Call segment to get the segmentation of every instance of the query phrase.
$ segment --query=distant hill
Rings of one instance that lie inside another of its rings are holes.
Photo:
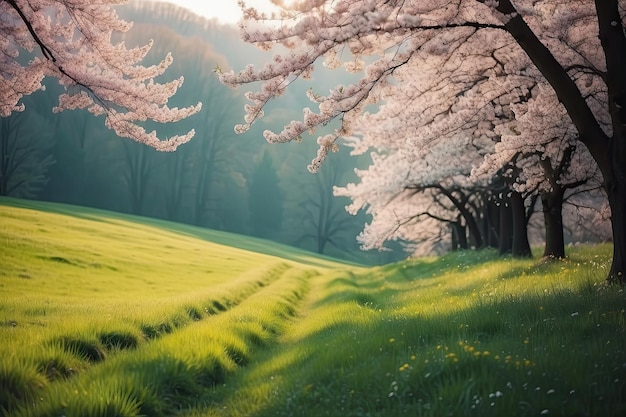
[[[229,63],[238,68],[242,67],[251,62],[263,62],[262,57],[268,55],[252,45],[245,43],[240,39],[238,29],[231,25],[225,25],[214,19],[208,19],[197,15],[186,9],[170,3],[146,1],[134,1],[118,8],[118,13],[122,18],[135,22],[136,25],[140,24],[159,25],[164,26],[185,37],[192,38],[197,37],[212,45],[213,49],[228,59]]]
[[[306,265],[325,267],[351,267],[360,266],[354,263],[311,252],[268,240],[174,222],[154,218],[120,213],[93,208],[67,204],[18,199],[0,196],[0,218],[5,216],[10,208],[27,209],[37,211],[40,218],[50,215],[63,215],[81,219],[109,224],[121,224],[129,228],[156,230],[177,234],[212,243],[259,254],[272,256]]]

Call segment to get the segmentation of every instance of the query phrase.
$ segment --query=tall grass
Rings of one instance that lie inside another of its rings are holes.
[[[303,256],[282,258],[218,245],[200,238],[205,232],[168,224],[166,228],[128,218],[61,206],[42,204],[38,212],[13,206],[0,206],[0,352],[0,415],[13,416],[352,416],[620,416],[626,414],[626,378],[625,299],[623,289],[603,286],[612,248],[607,245],[568,247],[568,260],[548,262],[502,258],[490,251],[454,253],[441,258],[414,260],[368,269]]]

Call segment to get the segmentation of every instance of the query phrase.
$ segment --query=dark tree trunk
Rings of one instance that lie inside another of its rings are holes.
[[[460,209],[461,213],[466,221],[467,226],[470,236],[471,240],[476,248],[480,248],[484,247],[484,242],[477,222],[475,218],[470,211],[466,209],[461,210]],[[467,247],[467,241],[466,244]]]
[[[484,243],[477,220],[473,214],[469,209],[467,205],[467,201],[462,201],[454,195],[451,191],[440,185],[434,187],[438,189],[452,202],[464,219],[468,229],[471,241],[473,242],[476,248],[480,248],[484,247]]]
[[[527,219],[523,195],[512,190],[510,200],[511,206],[513,235],[512,238],[512,255],[515,257],[531,257],[532,254],[528,238],[527,227]]]
[[[486,234],[485,232],[487,246],[494,248],[499,248],[499,239],[500,234],[499,230],[500,220],[500,211],[499,207],[492,203],[487,204],[487,212],[485,217],[486,229]]]
[[[466,229],[464,226],[459,223],[458,222],[458,227],[457,229],[458,233],[459,245],[460,249],[468,249],[469,247],[467,238]]]
[[[557,189],[541,195],[542,206],[543,210],[546,239],[543,255],[545,257],[560,259],[565,257],[565,243],[564,239],[562,211],[564,191],[561,189]]]
[[[452,249],[453,251],[461,249],[468,249],[468,245],[467,234],[465,226],[462,223],[460,219],[458,221],[450,223],[452,231]]]
[[[626,284],[626,222],[624,218],[626,214],[626,76],[626,37],[620,14],[617,0],[596,0],[596,9],[598,17],[600,42],[605,53],[607,71],[606,75],[609,103],[609,111],[612,121],[613,135],[608,142],[608,162],[605,167],[598,161],[604,176],[606,190],[611,210],[613,245],[613,261],[607,278],[609,282]]]
[[[623,218],[626,213],[626,76],[626,38],[617,0],[595,0],[595,4],[598,21],[599,36],[606,61],[606,80],[613,131],[613,138],[609,137],[605,134],[576,84],[564,68],[541,42],[522,18],[509,0],[499,0],[497,10],[513,17],[505,24],[505,28],[526,53],[553,88],[578,131],[580,140],[588,149],[601,170],[612,213],[613,258],[607,281],[626,285],[626,223]]]
[[[512,210],[508,200],[506,200],[501,202],[499,209],[499,242],[498,249],[500,255],[510,254],[512,253],[513,231],[513,223]]]
[[[613,246],[613,258],[611,267],[608,277],[608,281],[614,283],[626,284],[626,279],[624,275],[626,270],[626,222],[625,218],[626,214],[626,189],[625,172],[626,168],[621,168],[621,179],[612,185],[611,192],[607,192],[612,214],[611,216],[612,224]]]
[[[7,117],[0,119],[0,195],[4,196],[8,195],[8,181],[10,174],[10,161],[11,157],[9,149],[9,120]]]
[[[459,244],[458,240],[456,224],[453,222],[451,224],[450,222],[451,242],[451,251],[455,251],[459,250]]]

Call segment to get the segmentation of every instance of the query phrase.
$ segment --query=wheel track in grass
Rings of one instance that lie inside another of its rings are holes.
[[[175,330],[188,324],[192,321],[199,321],[206,317],[222,313],[236,306],[260,289],[272,283],[294,266],[284,262],[280,262],[269,266],[264,265],[244,272],[232,280],[211,289],[214,294],[209,298],[199,302],[184,302],[177,312],[166,319],[158,322],[140,324],[143,336],[147,339],[157,338],[165,334],[171,333]]]
[[[56,337],[47,343],[60,344],[61,348],[73,354],[81,356],[89,362],[98,362],[105,359],[109,353],[115,353],[120,350],[133,349],[144,343],[174,332],[189,325],[193,322],[202,320],[208,317],[226,312],[244,301],[260,289],[271,284],[292,267],[286,263],[281,262],[268,266],[264,265],[258,268],[246,271],[229,281],[212,289],[212,296],[203,300],[184,301],[168,315],[161,318],[157,321],[145,321],[135,324],[141,335],[141,340],[129,340],[129,334],[119,331],[119,337],[115,337],[115,331],[99,332],[95,338],[85,340],[78,334],[66,334]]]
[[[150,345],[167,335],[173,335],[192,325],[227,313],[258,293],[262,293],[283,277],[301,269],[293,264],[279,261],[268,265],[262,265],[239,274],[231,280],[210,289],[211,297],[193,294],[190,298],[178,302],[176,307],[166,316],[152,322],[137,322],[132,325],[134,331],[128,332],[128,327],[110,328],[100,331],[96,329],[66,333],[46,339],[34,349],[42,351],[39,355],[28,352],[16,352],[11,359],[15,362],[22,363],[21,368],[5,367],[0,374],[0,384],[7,385],[7,391],[11,392],[11,379],[22,369],[36,370],[36,375],[29,375],[33,385],[16,387],[15,398],[30,398],[22,391],[30,391],[33,396],[40,391],[41,386],[75,378],[95,367],[125,353]],[[17,402],[10,400],[0,402],[0,409],[14,407]],[[231,356],[237,357],[236,347],[231,347]]]
[[[202,399],[189,407],[181,416],[202,416],[206,417],[256,415],[276,415],[271,412],[263,413],[262,409],[281,396],[283,391],[293,390],[289,367],[310,367],[318,355],[328,353],[328,344],[309,345],[306,341],[313,334],[329,334],[354,320],[362,320],[364,316],[375,314],[367,303],[363,303],[358,291],[365,282],[363,291],[366,291],[371,277],[364,278],[364,272],[357,269],[338,269],[319,270],[319,274],[309,281],[307,291],[301,298],[292,319],[288,321],[271,346],[259,353],[246,368],[241,370],[229,380],[205,394]],[[354,313],[356,309],[359,314],[354,317],[341,313]],[[329,305],[344,306],[345,308],[328,308]],[[250,407],[240,405],[251,401]],[[299,395],[305,391],[296,391]],[[370,290],[376,292],[376,287]],[[351,345],[356,342],[350,340]]]
[[[136,227],[126,218],[108,222],[106,214],[68,217],[68,213],[55,214],[25,211],[16,214],[16,222],[9,223],[12,271],[0,285],[13,285],[1,305],[0,331],[8,337],[0,347],[0,416],[103,415],[99,410],[109,410],[106,415],[172,415],[211,390],[207,389],[248,364],[250,360],[277,343],[281,334],[303,309],[302,300],[309,291],[309,278],[320,271],[335,268],[338,264],[284,247],[274,248],[270,242],[255,243],[262,251],[258,253],[237,248],[244,238],[228,237],[233,248],[212,241],[213,235],[171,227],[152,236],[153,226]],[[87,224],[103,218],[105,223]]]
[[[255,285],[256,289],[222,312],[206,317],[133,349],[119,352],[108,360],[95,364],[74,378],[56,381],[37,394],[41,399],[34,407],[28,406],[17,411],[16,416],[43,416],[61,414],[90,415],[97,403],[108,397],[114,402],[121,398],[135,405],[138,415],[166,416],[186,407],[192,407],[199,398],[205,395],[207,389],[225,381],[226,376],[245,366],[258,349],[275,342],[284,329],[291,323],[309,290],[311,278],[319,273],[316,269],[293,266],[284,268],[264,285]]]

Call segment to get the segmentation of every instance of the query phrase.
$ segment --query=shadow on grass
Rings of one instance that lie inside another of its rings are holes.
[[[249,366],[212,391],[210,399],[216,407],[200,408],[188,415],[253,416],[387,416],[391,415],[514,416],[539,415],[596,416],[622,416],[626,410],[626,350],[624,310],[625,295],[618,289],[603,289],[588,287],[548,294],[524,294],[485,301],[441,314],[419,314],[395,308],[386,301],[391,295],[391,290],[379,293],[373,290],[368,293],[366,304],[380,304],[381,309],[365,309],[357,287],[349,278],[343,277],[330,284],[340,292],[317,303],[309,315],[292,330],[299,335],[268,348],[250,361]],[[247,398],[257,399],[256,403],[237,407]]]

